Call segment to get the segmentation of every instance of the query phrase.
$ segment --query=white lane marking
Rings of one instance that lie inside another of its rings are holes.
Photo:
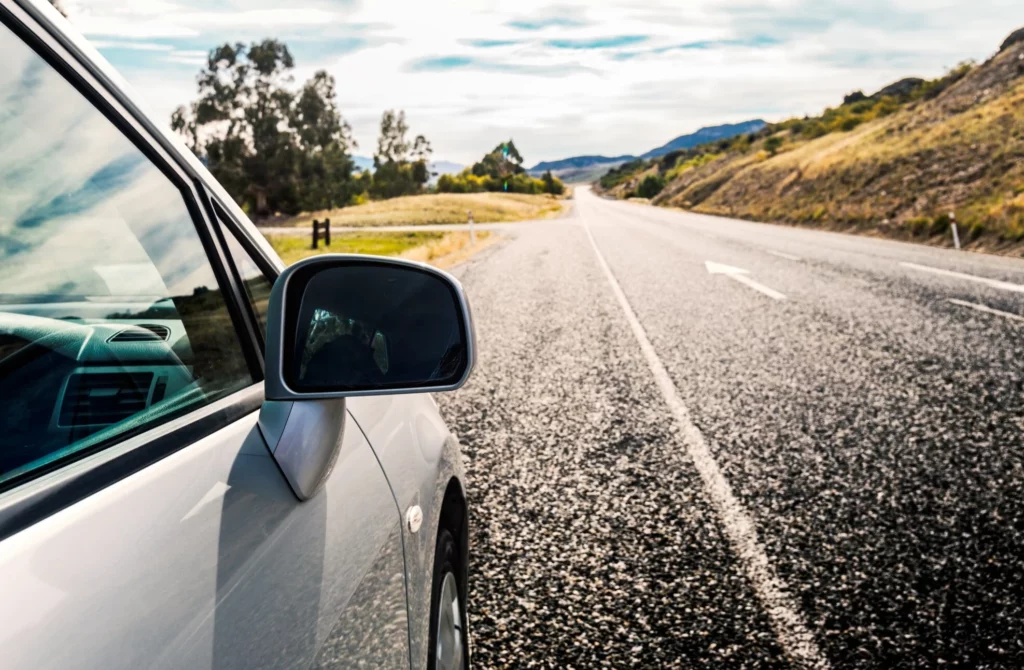
[[[201,509],[214,502],[223,498],[231,486],[224,482],[216,481],[202,498],[182,517],[181,522],[183,522],[199,513]]]
[[[776,300],[787,300],[785,295],[771,288],[757,282],[746,275],[750,274],[747,270],[709,261],[704,262],[709,274],[721,274],[726,276]]]
[[[992,308],[982,304],[974,303],[957,299],[949,299],[948,302],[961,306],[967,307],[978,311],[996,315],[1012,320],[1020,322],[1024,322],[1024,317],[1013,313],[1006,312]]]
[[[689,411],[680,397],[666,369],[658,357],[641,324],[597,245],[588,225],[583,225],[599,262],[623,311],[663,397],[681,431],[683,442],[700,475],[706,493],[717,513],[747,577],[766,610],[781,646],[788,657],[804,668],[827,669],[829,665],[817,644],[786,584],[776,575],[758,538],[753,520],[735,497],[728,482],[714,458],[701,432],[691,421]]]
[[[981,283],[997,289],[1020,293],[1024,293],[1024,285],[1018,284],[952,271],[906,262],[900,262],[899,265],[908,268],[924,272]]]
[[[794,261],[799,261],[803,260],[800,257],[782,252],[777,251],[768,249],[769,250],[765,250],[767,253],[787,260]]]

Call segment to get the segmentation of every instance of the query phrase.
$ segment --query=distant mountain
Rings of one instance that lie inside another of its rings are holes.
[[[634,156],[609,157],[597,155],[589,155],[587,156],[578,156],[560,160],[541,162],[528,170],[530,174],[541,174],[549,170],[554,172],[563,170],[587,168],[598,165],[613,164],[611,163],[620,164],[632,160]]]
[[[639,157],[644,159],[657,158],[676,150],[692,148],[703,144],[759,131],[767,125],[765,121],[758,119],[735,124],[728,124],[702,128],[694,133],[677,137],[666,144],[643,154]]]
[[[548,170],[564,181],[571,182],[593,181],[603,175],[606,171],[636,159],[633,155],[610,157],[599,155],[585,155],[552,161],[541,162],[527,171],[534,176],[539,176]],[[767,125],[765,121],[758,119],[739,123],[703,128],[691,134],[678,137],[663,146],[643,154],[640,158],[647,159],[660,157],[674,150],[690,148],[706,143],[758,131]]]
[[[366,170],[374,170],[373,159],[365,156],[352,156],[352,159],[355,164],[356,168],[359,172]]]
[[[445,174],[458,174],[465,169],[464,165],[448,161],[437,161],[430,163],[430,173],[437,173],[438,176]]]

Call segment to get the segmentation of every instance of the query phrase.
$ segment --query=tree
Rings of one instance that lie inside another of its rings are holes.
[[[352,176],[354,165],[349,152],[357,144],[352,137],[350,126],[342,117],[336,103],[336,86],[334,78],[325,71],[318,71],[303,87],[293,108],[291,122],[296,131],[301,152],[300,165],[299,195],[300,205],[307,210],[330,208],[346,204],[357,191]]]
[[[543,174],[542,180],[544,183],[545,192],[554,195],[562,195],[564,192],[564,185],[560,180],[553,176],[552,172],[549,170]]]
[[[503,182],[514,175],[524,173],[526,169],[522,168],[523,159],[511,139],[509,141],[498,145],[479,162],[473,165],[471,170],[474,175],[481,176],[489,176]]]
[[[351,131],[336,106],[335,80],[325,72],[317,72],[296,95],[291,89],[294,61],[286,44],[270,38],[247,46],[241,43],[221,45],[210,51],[206,64],[197,77],[199,98],[188,106],[180,106],[172,115],[171,124],[239,203],[260,217],[276,212],[295,213],[301,208],[316,209],[345,204],[351,195]]]
[[[523,159],[511,140],[499,145],[471,167],[454,177],[445,175],[439,179],[437,186],[438,192],[468,193],[486,191],[503,191],[532,194],[552,193],[559,194],[564,191],[564,185],[548,172],[544,180],[532,178],[522,166]]]
[[[387,163],[402,163],[407,161],[410,145],[406,138],[408,127],[404,111],[387,110],[383,113],[380,126],[380,133],[377,151],[374,155],[374,164],[377,169]]]
[[[433,148],[423,135],[418,135],[414,141],[412,149],[412,154],[415,160],[413,164],[413,178],[416,183],[422,187],[429,182],[431,176],[428,163]]]
[[[382,115],[377,150],[374,156],[375,169],[371,194],[378,198],[390,198],[419,192],[430,178],[427,161],[432,151],[429,141],[422,135],[418,135],[411,144],[406,136],[409,130],[404,111],[387,110]]]

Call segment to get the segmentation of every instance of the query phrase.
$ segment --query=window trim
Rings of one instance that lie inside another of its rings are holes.
[[[122,90],[69,38],[54,27],[36,7],[11,0],[0,0],[0,23],[37,54],[89,102],[178,189],[220,287],[253,383],[232,395],[159,424],[118,436],[0,486],[0,540],[211,434],[259,408],[262,403],[263,354],[253,336],[254,328],[242,287],[230,267],[224,241],[219,237],[201,178],[194,171]],[[60,473],[67,471],[80,484],[72,489],[48,484],[44,486],[46,505],[29,505],[34,513],[18,513],[10,520],[10,510],[21,508],[26,496],[34,498],[40,483],[61,481]],[[92,458],[110,452],[116,467],[98,467],[107,460]],[[97,466],[83,469],[79,465],[92,462]]]

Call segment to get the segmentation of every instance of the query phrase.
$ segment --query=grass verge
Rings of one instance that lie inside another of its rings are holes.
[[[467,223],[467,212],[472,210],[475,221],[481,223],[509,222],[553,218],[562,212],[564,201],[548,195],[532,195],[508,193],[475,193],[471,194],[430,194],[400,197],[351,207],[303,214],[281,220],[261,222],[261,225],[286,226],[311,226],[313,219],[331,218],[332,226],[350,226],[354,227],[402,225],[449,224]]]
[[[308,257],[326,253],[364,254],[387,256],[398,256],[427,263],[444,268],[450,267],[497,240],[487,232],[478,232],[476,243],[472,245],[469,232],[414,232],[410,233],[352,233],[333,235],[331,247],[320,246],[317,250],[310,249],[310,238],[287,235],[273,235],[266,237],[287,266]]]

